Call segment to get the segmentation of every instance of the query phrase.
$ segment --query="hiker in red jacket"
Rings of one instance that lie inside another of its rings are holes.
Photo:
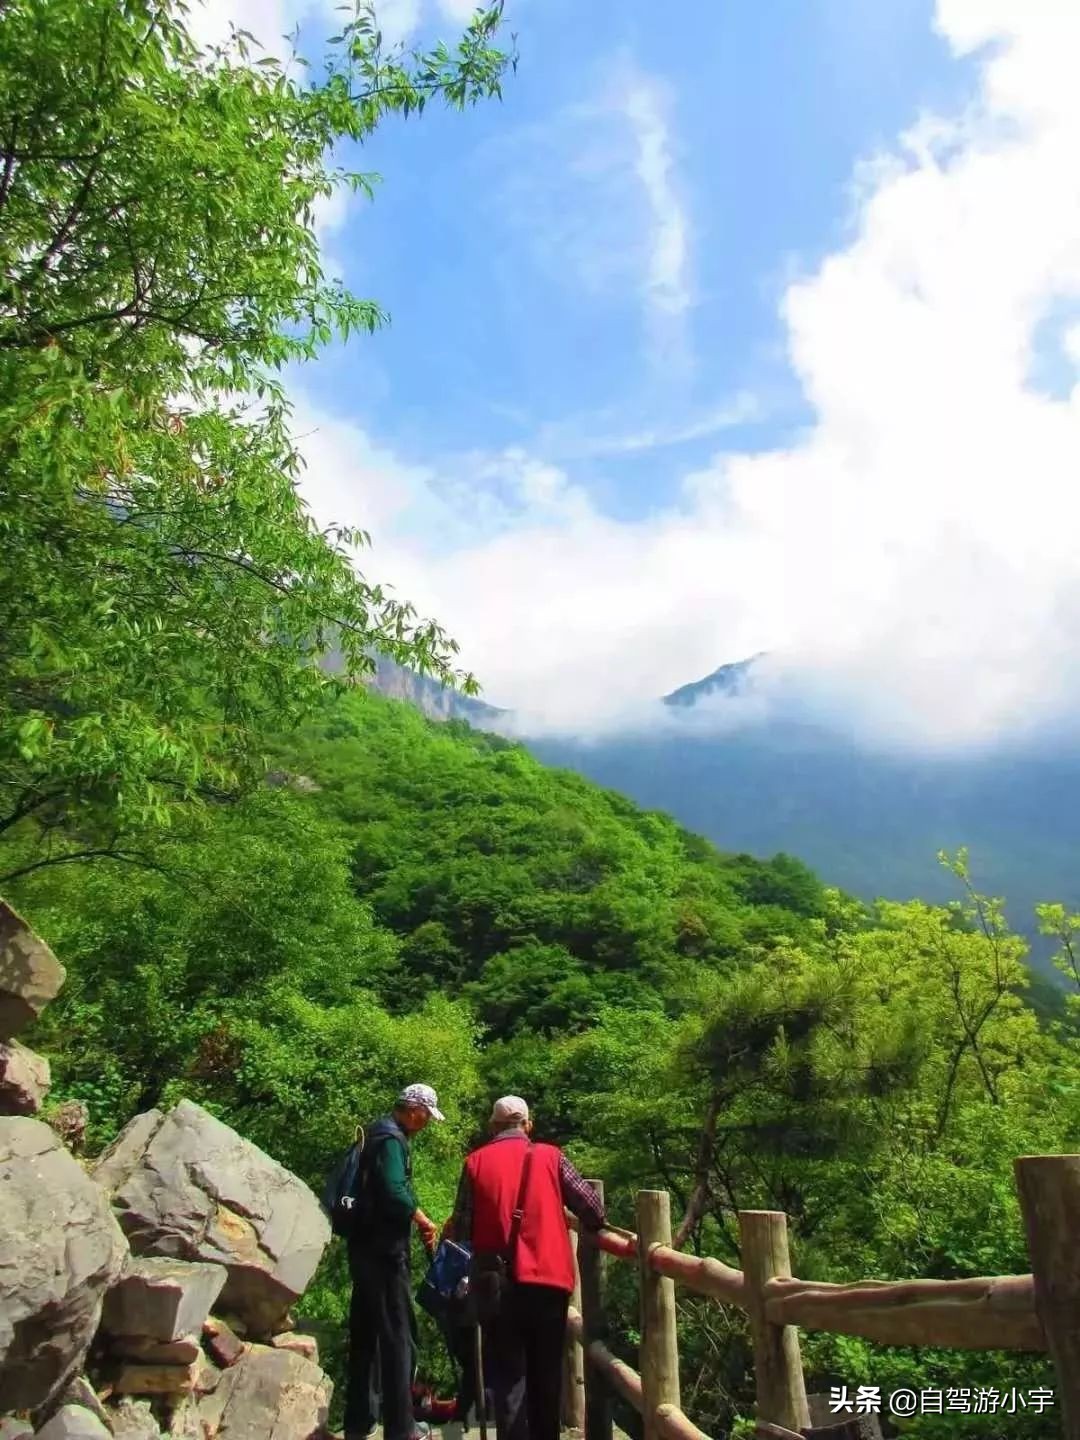
[[[574,1284],[573,1259],[564,1210],[570,1209],[588,1229],[599,1229],[604,1223],[604,1213],[596,1194],[556,1146],[531,1142],[532,1123],[526,1101],[512,1094],[496,1101],[488,1124],[493,1138],[465,1160],[455,1205],[446,1233],[471,1246],[475,1257],[502,1255],[508,1262],[509,1283],[497,1316],[483,1323],[484,1366],[493,1395],[498,1440],[558,1440],[565,1330],[569,1298]]]

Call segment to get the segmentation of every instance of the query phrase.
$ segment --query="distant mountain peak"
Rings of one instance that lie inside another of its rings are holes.
[[[744,693],[751,679],[754,667],[765,657],[766,652],[758,653],[740,661],[723,664],[702,679],[682,685],[662,697],[662,704],[678,708],[690,708],[706,698],[716,695],[732,698]]]
[[[479,728],[489,725],[508,712],[476,698],[465,695],[435,679],[406,668],[382,655],[375,655],[375,673],[365,680],[370,688],[389,698],[408,702],[430,719],[439,721],[462,719]]]

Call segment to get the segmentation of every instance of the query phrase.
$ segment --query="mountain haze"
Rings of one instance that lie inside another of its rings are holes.
[[[937,852],[968,846],[974,879],[982,890],[1005,897],[1011,922],[1029,935],[1034,931],[1033,907],[1045,899],[1080,900],[1080,746],[1063,744],[972,756],[874,751],[836,729],[795,717],[762,718],[719,732],[699,722],[709,706],[747,693],[757,657],[728,664],[663,696],[656,727],[586,738],[524,734],[523,741],[540,760],[575,771],[650,808],[663,811],[727,851],[766,856],[786,851],[811,865],[826,881],[868,899],[920,897],[937,902],[956,897],[956,881],[937,864]],[[464,719],[479,729],[508,728],[514,712],[466,697],[382,663],[373,688],[415,704],[430,717]]]

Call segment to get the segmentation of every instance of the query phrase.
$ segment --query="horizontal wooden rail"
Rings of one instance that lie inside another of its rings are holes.
[[[1035,1310],[1033,1278],[1029,1275],[952,1280],[919,1279],[905,1282],[862,1281],[848,1286],[776,1278],[765,1285],[766,1313],[772,1323],[852,1335],[887,1345],[912,1345],[971,1350],[1010,1350],[1046,1352],[1047,1342]]]
[[[657,1409],[655,1418],[657,1430],[665,1440],[709,1440],[708,1436],[702,1431],[677,1407],[670,1405],[662,1405]]]
[[[806,1281],[791,1276],[786,1214],[772,1211],[739,1211],[740,1245],[745,1271],[714,1258],[684,1254],[673,1247],[668,1192],[644,1190],[637,1193],[637,1234],[608,1227],[592,1233],[579,1225],[577,1254],[590,1277],[589,1294],[581,1293],[587,1324],[574,1308],[568,1328],[568,1344],[584,1350],[586,1400],[591,1372],[643,1415],[645,1440],[708,1440],[681,1412],[674,1284],[747,1312],[754,1351],[757,1435],[767,1440],[796,1440],[820,1433],[811,1425],[797,1329],[852,1335],[881,1345],[981,1351],[1005,1350],[1049,1354],[1054,1366],[1064,1440],[1080,1440],[1080,1257],[1074,1238],[1080,1231],[1080,1155],[1023,1156],[1014,1163],[1033,1274],[958,1279],[862,1280],[848,1284]],[[641,1301],[641,1376],[612,1354],[603,1342],[602,1268],[605,1255],[638,1265]],[[866,1416],[821,1430],[821,1434],[862,1435],[870,1422]],[[593,1440],[610,1440],[610,1410],[603,1412],[598,1386],[595,1414],[607,1423],[593,1426]],[[603,1202],[602,1184],[592,1182]]]
[[[631,1232],[604,1228],[598,1231],[584,1229],[575,1216],[567,1212],[567,1222],[570,1229],[577,1232],[579,1236],[602,1251],[622,1260],[637,1261],[637,1236]]]
[[[585,1347],[586,1359],[605,1379],[612,1389],[639,1414],[643,1413],[643,1390],[641,1378],[630,1366],[613,1355],[602,1342],[594,1341]],[[657,1408],[655,1417],[656,1427],[665,1440],[709,1440],[708,1436],[691,1422],[677,1406],[663,1405]],[[571,1337],[579,1343],[584,1342],[584,1323],[581,1314],[572,1307],[568,1313],[567,1328]]]
[[[771,1280],[766,1287],[766,1314],[771,1323],[851,1335],[884,1345],[914,1345],[967,1350],[1012,1350],[1044,1353],[1049,1347],[1036,1311],[1032,1275],[943,1280],[869,1281],[840,1284],[793,1279]],[[689,1255],[661,1245],[650,1252],[649,1267],[688,1290],[723,1303],[746,1308],[744,1273],[715,1258]],[[636,1238],[621,1232],[606,1230],[584,1234],[583,1239],[622,1261],[637,1260]]]
[[[714,1258],[688,1255],[666,1246],[653,1248],[649,1256],[650,1268],[690,1290],[721,1302],[745,1307],[745,1285],[743,1273]]]
[[[586,1360],[602,1375],[613,1390],[640,1414],[643,1410],[643,1394],[641,1377],[630,1366],[612,1354],[601,1341],[595,1340],[584,1345]],[[584,1343],[584,1327],[581,1315],[572,1308],[568,1314],[567,1327],[571,1335],[580,1343]]]

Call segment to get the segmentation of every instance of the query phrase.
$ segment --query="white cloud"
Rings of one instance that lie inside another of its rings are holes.
[[[607,434],[598,433],[595,418],[587,428],[581,421],[571,425],[546,426],[543,432],[544,450],[566,460],[600,458],[656,451],[715,437],[723,432],[762,419],[763,410],[758,398],[748,391],[740,391],[725,403],[713,406],[685,419]],[[1076,339],[1080,344],[1080,325]]]
[[[791,447],[762,454],[725,454],[684,481],[681,503],[643,522],[620,522],[600,514],[570,476],[519,453],[418,472],[376,453],[351,425],[328,437],[314,498],[325,516],[371,522],[377,546],[369,566],[447,624],[495,703],[519,706],[565,724],[592,724],[730,660],[766,647],[784,653],[804,690],[875,737],[971,745],[1012,735],[1076,708],[1080,688],[1080,382],[1063,400],[1038,393],[1026,383],[1039,320],[1080,295],[1080,12],[1055,0],[939,0],[937,24],[958,53],[985,46],[979,100],[958,118],[928,117],[887,156],[861,168],[851,239],[814,273],[789,287],[784,302],[791,363],[816,414],[813,426]],[[1080,361],[1074,332],[1066,333],[1062,363]]]
[[[193,0],[188,17],[188,28],[195,39],[203,48],[228,42],[233,27],[249,32],[269,55],[284,59],[288,51],[282,37],[292,32],[310,8],[310,0],[247,0]]]
[[[442,16],[462,26],[466,25],[473,17],[477,9],[482,7],[483,0],[438,0],[438,7]]]
[[[393,46],[410,41],[421,24],[422,14],[421,0],[376,0],[376,18],[386,46]]]
[[[193,0],[188,23],[194,37],[203,47],[228,42],[233,25],[252,34],[267,53],[283,59],[289,50],[282,37],[292,34],[298,25],[315,19],[321,28],[338,27],[352,12],[353,0]],[[375,0],[376,18],[387,48],[411,40],[424,18],[423,0]]]
[[[651,225],[644,293],[653,331],[661,350],[682,349],[686,343],[681,321],[693,301],[688,273],[688,220],[676,192],[666,98],[658,81],[638,70],[630,70],[624,78],[618,103],[632,131],[636,150],[635,170],[647,201]]]
[[[521,126],[490,141],[484,151],[484,171],[504,176],[495,196],[496,224],[511,227],[543,273],[543,282],[595,300],[637,303],[645,333],[645,349],[655,374],[687,369],[690,359],[686,319],[695,299],[690,262],[691,226],[677,180],[669,94],[659,79],[625,58],[606,62],[593,93],[546,116],[543,123]]]

